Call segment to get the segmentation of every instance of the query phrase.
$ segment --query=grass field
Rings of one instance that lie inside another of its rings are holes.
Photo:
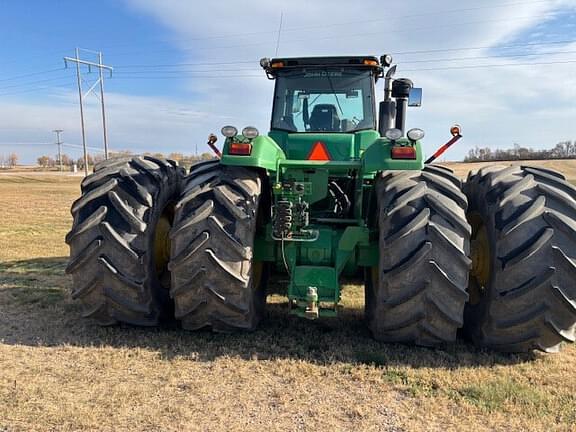
[[[79,317],[79,308],[69,299],[70,280],[64,273],[68,251],[63,239],[72,222],[68,208],[79,192],[79,179],[73,177],[0,174],[0,431],[58,430],[123,430],[146,431],[169,430],[315,430],[398,431],[505,430],[576,430],[576,347],[570,346],[559,354],[502,355],[480,350],[461,342],[442,350],[436,350],[375,343],[362,323],[363,294],[361,285],[344,287],[344,311],[338,319],[310,322],[286,316],[286,299],[279,294],[270,295],[266,320],[256,332],[242,335],[214,335],[207,332],[189,333],[173,328],[100,328]]]

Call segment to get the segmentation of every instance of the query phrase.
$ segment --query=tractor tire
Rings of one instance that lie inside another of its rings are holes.
[[[467,201],[461,190],[461,182],[446,168],[427,165],[422,171],[395,171],[383,172],[376,182],[375,187],[379,236],[379,265],[366,270],[366,299],[365,314],[368,325],[375,339],[386,342],[410,343],[422,346],[436,346],[456,340],[458,330],[463,324],[464,307],[468,297],[466,290],[471,261],[468,257],[471,229],[465,217]]]
[[[72,298],[79,301],[83,310],[83,316],[91,318],[101,325],[111,325],[121,322],[137,325],[150,326],[155,325],[170,312],[168,260],[167,240],[175,202],[183,173],[176,163],[145,156],[115,159],[108,160],[96,165],[93,173],[83,180],[81,185],[82,195],[72,204],[73,227],[66,237],[66,242],[70,247],[70,258],[66,271],[73,279]]]
[[[262,185],[262,180],[257,172],[241,167],[221,166],[217,160],[194,165],[186,178],[183,192],[176,206],[174,225],[171,232],[172,252],[169,267],[172,273],[171,295],[175,306],[175,316],[184,329],[193,330],[208,327],[217,332],[231,332],[235,330],[253,330],[261,319],[265,306],[265,283],[267,275],[263,263],[253,261],[254,240],[257,228],[262,225],[257,223]]]
[[[472,256],[473,262],[469,291],[471,299],[465,314],[465,332],[477,345],[505,352],[524,352],[536,349],[548,352],[557,352],[563,342],[575,342],[576,332],[576,188],[567,182],[560,173],[547,169],[522,166],[490,166],[470,175],[464,188],[470,204],[468,218],[473,228]]]

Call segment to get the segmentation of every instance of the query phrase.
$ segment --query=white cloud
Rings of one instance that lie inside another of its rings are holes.
[[[257,63],[260,57],[273,56],[281,10],[284,16],[279,55],[284,56],[370,54],[465,47],[493,47],[511,42],[523,32],[529,32],[563,8],[576,6],[575,1],[475,1],[399,2],[331,0],[311,1],[298,0],[275,2],[256,0],[240,2],[222,1],[202,2],[182,0],[125,0],[133,10],[150,15],[168,30],[170,42],[181,49],[186,61],[193,63],[253,60],[253,65],[220,66],[223,79],[192,77],[185,84],[182,98],[137,97],[117,92],[108,96],[111,145],[138,150],[180,151],[192,152],[197,142],[203,150],[206,136],[228,122],[241,128],[249,123],[265,131],[268,127],[273,83],[265,78]],[[429,153],[448,138],[448,129],[453,121],[463,124],[465,138],[449,156],[454,158],[462,157],[471,146],[510,146],[515,142],[534,147],[550,146],[563,139],[576,139],[573,123],[576,92],[575,64],[540,65],[533,66],[405,72],[417,85],[424,87],[424,106],[410,112],[407,125],[422,127],[427,131],[426,149]],[[77,108],[74,93],[59,96],[59,102],[69,102],[66,106],[8,103],[0,104],[0,131],[11,125],[49,130],[59,123],[69,137],[79,137]],[[533,47],[547,53],[557,50],[558,54],[543,54],[537,57],[495,58],[443,63],[410,63],[408,61],[494,54],[489,48],[465,53],[459,51],[423,54],[398,54],[399,71],[459,65],[536,63],[576,57],[559,52],[576,50],[574,45]],[[98,130],[98,111],[90,111],[90,130]],[[102,142],[97,134],[90,137],[91,142]],[[555,28],[559,39],[563,39],[562,28]],[[252,68],[246,72],[234,69]]]
[[[190,2],[170,0],[159,3],[152,0],[128,0],[132,6],[155,17],[172,31],[175,41],[195,59],[255,59],[273,54],[280,11],[284,13],[284,31],[281,36],[280,56],[349,54],[394,52],[472,46],[496,46],[512,41],[516,36],[553,17],[561,7],[575,7],[575,1],[480,2],[396,2],[366,1],[353,4],[346,0],[312,2],[300,0],[288,2],[251,1],[238,3],[217,1],[205,4],[200,8]],[[571,124],[575,114],[573,101],[576,94],[574,67],[568,64],[420,72],[408,73],[417,84],[424,87],[425,105],[409,115],[408,124],[425,128],[428,133],[427,150],[431,151],[445,140],[450,123],[457,121],[464,125],[465,139],[450,156],[462,157],[469,147],[476,145],[508,146],[515,142],[534,147],[553,145],[556,141],[575,137]],[[248,116],[253,116],[266,125],[271,99],[270,88],[263,79],[236,79],[232,76],[224,82],[195,79],[193,85],[210,88],[213,100],[219,101],[215,109],[226,113],[240,125],[252,122]],[[523,58],[496,58],[456,63],[460,65],[526,63],[566,59],[565,54]],[[399,70],[451,65],[455,63],[401,64],[402,59],[407,60],[460,57],[462,52],[449,52],[430,55],[398,55]],[[267,35],[203,41],[194,40],[200,36],[270,31]],[[486,55],[491,52],[487,49],[464,54],[469,57]],[[559,51],[568,51],[570,46],[551,46]],[[553,109],[555,117],[548,114]]]

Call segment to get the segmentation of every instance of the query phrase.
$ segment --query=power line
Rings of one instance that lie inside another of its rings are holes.
[[[258,64],[258,59],[252,60],[243,60],[220,62],[197,62],[175,63],[147,64],[121,64],[115,67],[117,69],[140,68],[167,68],[205,66],[226,66],[242,64]],[[438,49],[434,49],[407,51],[393,51],[389,54],[398,55],[423,54],[429,54],[445,52],[476,50],[489,49],[495,48],[495,46],[472,46],[470,47],[458,47]],[[510,44],[497,46],[500,49],[512,48],[533,47],[543,45],[555,45],[576,43],[576,38],[569,40],[537,42]],[[541,53],[544,54],[556,54],[554,53]],[[488,57],[498,57],[495,55]]]
[[[0,146],[43,146],[41,145],[53,146],[54,144],[55,143],[37,142],[0,142]]]
[[[146,70],[142,71],[136,70],[128,70],[116,73],[116,76],[120,75],[135,74],[149,74],[157,72],[157,73],[170,74],[177,74],[181,73],[213,75],[213,73],[220,74],[223,76],[228,76],[230,71],[237,72],[243,72],[250,71],[261,70],[260,66],[255,64],[254,67],[232,68],[227,68],[225,71],[216,69],[209,70],[203,69],[196,69],[164,70]]]
[[[23,78],[50,73],[51,73],[64,70],[65,69],[61,67],[59,68],[52,69],[41,71],[18,75],[0,79],[0,83],[1,82],[16,80]]]
[[[25,87],[31,85],[39,84],[49,82],[54,82],[61,81],[65,79],[68,80],[68,78],[66,77],[57,77],[53,78],[50,78],[46,79],[38,80],[22,83],[5,86],[0,87],[0,90],[2,90],[21,87]]]
[[[187,75],[185,74],[179,77],[174,75],[170,76],[148,76],[150,77],[142,76],[125,76],[115,77],[115,80],[125,80],[129,79],[131,80],[140,79],[144,80],[155,79],[168,79],[191,78],[216,79],[225,79],[229,77],[228,75],[217,75],[219,76],[211,75]],[[241,78],[262,77],[262,74],[242,75],[234,74],[234,78]]]
[[[555,51],[531,53],[513,54],[499,54],[483,56],[467,57],[457,57],[436,59],[416,60],[409,60],[398,62],[402,64],[431,63],[444,62],[450,62],[498,58],[531,57],[548,55],[569,54],[574,54],[576,51]],[[164,74],[200,74],[200,76],[211,76],[215,77],[228,76],[227,72],[234,71],[253,71],[259,69],[256,66],[251,68],[228,68],[224,71],[216,69],[174,70],[167,70],[123,71],[116,74],[121,76],[133,74],[149,74],[157,72]],[[171,66],[195,65],[190,63],[186,64],[174,64]],[[207,72],[215,72],[219,75],[212,74],[208,75]],[[456,48],[459,50],[468,48]],[[229,62],[228,65],[234,65]],[[255,61],[250,63],[256,64]]]
[[[458,26],[468,26],[472,24],[480,24],[498,22],[510,23],[510,18],[500,18],[498,19],[491,19],[467,21],[464,22],[460,21],[447,24],[437,25],[425,27],[415,27],[411,26],[409,29],[401,30],[380,31],[372,32],[365,32],[353,34],[344,34],[340,33],[336,35],[314,38],[315,41],[322,40],[328,40],[344,38],[371,37],[376,35],[389,34],[412,33],[425,30],[434,30],[442,28],[452,28]],[[309,41],[310,37],[303,39],[296,39],[286,40],[283,42],[302,42]],[[524,17],[514,17],[513,20],[533,20],[534,16],[526,16]],[[539,16],[540,19],[545,18],[554,17],[558,15],[555,13]]]
[[[436,49],[420,50],[412,51],[394,52],[390,53],[396,55],[421,54],[428,54],[441,52],[460,51],[476,50],[491,49],[495,48],[496,46],[477,46],[473,47],[464,47],[454,48]],[[539,42],[523,43],[503,45],[497,46],[500,49],[508,48],[523,47],[546,45],[563,44],[567,44],[576,43],[576,38],[571,40],[553,41]]]
[[[226,66],[242,64],[257,64],[258,60],[243,60],[220,62],[166,63],[162,64],[128,64],[116,66],[118,69],[139,68],[167,68],[205,66]],[[433,49],[406,51],[394,51],[390,54],[399,55],[422,54],[429,54],[445,52],[466,51],[478,50],[495,48],[495,46],[469,46],[467,47],[458,47],[438,49]],[[566,40],[522,43],[502,45],[498,46],[499,49],[531,47],[546,45],[555,45],[576,43],[576,39]],[[537,53],[533,54],[506,54],[478,57],[473,59],[489,58],[512,57],[531,56],[552,54],[571,53],[572,51],[564,52]],[[0,80],[0,82],[50,72],[62,71],[64,69],[60,68],[36,72],[4,79]],[[434,61],[459,61],[464,59],[444,59],[422,60],[404,61],[400,63],[422,63]],[[23,86],[32,85],[41,82],[46,82],[46,80],[41,80],[18,84],[18,86]],[[213,70],[202,70],[202,72],[210,72]],[[138,73],[143,73],[146,71],[138,71]],[[13,86],[8,86],[4,88],[10,88]]]
[[[62,84],[60,85],[44,86],[28,89],[23,90],[4,93],[0,93],[0,96],[6,96],[20,94],[27,93],[44,90],[51,90],[57,88],[69,87],[68,86],[68,84]]]
[[[500,58],[527,57],[542,56],[547,55],[568,54],[572,54],[576,53],[576,51],[558,51],[554,52],[544,52],[534,53],[512,54],[490,55],[486,56],[466,57],[454,58],[434,59],[420,60],[406,61],[402,61],[401,64],[429,63],[462,61],[473,60]]]
[[[161,67],[190,66],[206,66],[215,65],[220,66],[225,65],[246,64],[257,63],[257,60],[237,60],[239,61],[216,62],[208,62],[188,63],[156,64],[131,64],[115,66],[115,69],[120,69],[133,67],[136,68]]]
[[[433,71],[451,70],[468,69],[479,69],[483,68],[504,67],[530,66],[537,65],[567,64],[576,63],[576,60],[566,60],[562,61],[539,62],[521,63],[517,63],[495,64],[475,65],[469,66],[452,66],[435,68],[417,69],[404,69],[403,72],[410,72]]]

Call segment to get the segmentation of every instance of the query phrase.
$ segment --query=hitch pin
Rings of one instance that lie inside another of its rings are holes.
[[[307,306],[305,312],[305,317],[308,319],[316,319],[319,317],[318,304],[318,300],[317,287],[309,286],[307,292]]]

